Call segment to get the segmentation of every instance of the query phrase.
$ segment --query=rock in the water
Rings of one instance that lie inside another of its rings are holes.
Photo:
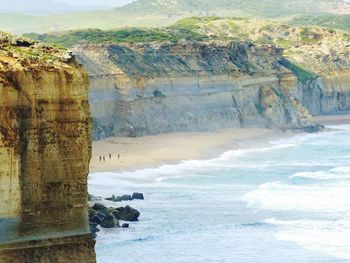
[[[98,224],[91,222],[89,222],[90,230],[91,233],[94,239],[95,238],[97,237],[97,232],[101,231],[97,228]]]
[[[108,209],[107,207],[102,204],[98,203],[95,203],[93,207],[92,208],[93,210],[98,211],[107,211]]]
[[[106,198],[105,199],[105,200],[110,201],[117,202],[115,201],[116,199],[115,195],[112,195],[112,197]]]
[[[119,223],[111,212],[107,208],[100,204],[95,204],[92,209],[91,207],[89,210],[89,220],[90,224],[100,225],[105,228],[109,228],[118,227]],[[94,208],[98,209],[100,210],[95,210]]]
[[[104,218],[100,224],[102,227],[106,228],[110,228],[119,227],[119,223],[116,219],[114,215],[111,213],[105,213],[105,214]]]
[[[124,195],[116,198],[119,199],[121,201],[131,201],[132,199],[131,195]]]
[[[135,209],[130,207],[131,206],[125,206],[127,207],[122,207],[114,209],[112,213],[114,213],[113,214],[117,220],[130,221],[138,221],[139,215],[140,217],[140,213],[139,211]]]
[[[115,195],[111,196],[113,197],[105,198],[105,200],[116,202],[127,201],[132,201],[133,199],[131,195],[124,195],[115,197]]]
[[[132,199],[137,200],[144,200],[144,195],[141,193],[136,193],[138,192],[134,193],[133,192]]]
[[[140,212],[133,208],[129,206],[117,208],[108,208],[102,204],[96,202],[89,210],[89,217],[90,231],[94,238],[96,238],[96,233],[100,230],[96,227],[99,225],[104,228],[109,228],[120,227],[118,220],[129,221],[137,221],[139,216],[140,216]],[[121,225],[124,228],[128,228],[129,224],[125,223]]]

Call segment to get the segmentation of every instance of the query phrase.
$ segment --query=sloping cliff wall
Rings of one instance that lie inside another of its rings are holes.
[[[79,60],[88,69],[91,81],[90,98],[95,127],[94,138],[98,139],[109,136],[136,136],[183,131],[197,131],[231,127],[266,127],[297,130],[318,130],[310,115],[287,91],[298,86],[297,78],[287,69],[280,64],[281,51],[271,46],[259,47],[247,42],[199,43],[188,42],[179,44],[102,45],[79,46],[73,49]]]
[[[291,69],[299,78],[299,82],[298,89],[294,90],[293,94],[309,111],[313,115],[341,114],[350,113],[350,45],[348,37],[344,38],[339,31],[338,35],[331,30],[322,29],[328,33],[323,33],[323,35],[314,33],[314,38],[312,40],[315,44],[294,47],[286,51],[286,57],[295,64]]]
[[[300,87],[298,96],[302,102],[312,115],[328,115],[345,114],[350,113],[350,70],[348,71],[341,71],[336,73],[334,72],[328,75],[322,75],[318,77],[314,80],[305,82],[306,83],[300,83]]]
[[[94,243],[89,232],[87,210],[87,179],[91,150],[91,120],[88,99],[88,80],[85,72],[66,51],[6,35],[1,33],[0,40],[0,197],[0,262],[29,262],[95,262]]]

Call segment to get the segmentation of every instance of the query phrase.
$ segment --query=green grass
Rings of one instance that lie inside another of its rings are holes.
[[[261,45],[265,45],[272,44],[273,42],[273,41],[265,36],[261,36],[263,37],[259,37],[256,41],[253,41],[257,44]]]
[[[92,44],[111,43],[134,43],[157,42],[176,42],[184,40],[201,41],[208,39],[208,37],[184,28],[154,29],[141,29],[133,28],[135,29],[112,30],[104,31],[97,29],[92,29],[76,31],[70,31],[57,34],[25,34],[26,37],[43,42],[53,44],[57,44],[66,47],[70,47],[77,44],[92,43]]]
[[[275,40],[276,45],[281,48],[288,49],[292,47],[294,43],[293,42],[293,41],[281,38],[279,38]]]
[[[290,70],[298,77],[299,81],[304,82],[311,81],[309,80],[314,80],[317,76],[317,74],[306,69],[305,69],[301,66],[295,64],[288,60],[284,58],[279,62],[283,65],[283,66]]]
[[[207,24],[213,21],[215,21],[221,19],[220,17],[194,17],[196,16],[193,17],[185,18],[178,21],[172,26],[170,27],[175,28],[181,28],[193,31],[199,30],[200,28],[200,24]]]

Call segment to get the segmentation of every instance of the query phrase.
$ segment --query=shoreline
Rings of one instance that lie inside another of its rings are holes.
[[[210,132],[186,132],[139,137],[138,138],[122,137],[113,137],[98,141],[93,141],[93,152],[90,164],[90,174],[101,172],[116,172],[131,171],[149,168],[158,167],[164,164],[176,164],[188,160],[194,160],[199,159],[204,160],[216,157],[225,151],[259,147],[265,147],[271,141],[285,138],[297,134],[290,132],[285,132],[267,129],[257,128],[231,128]],[[108,158],[111,153],[112,159]],[[121,156],[118,161],[118,154]],[[102,160],[105,155],[105,161]],[[102,161],[99,160],[101,155]]]
[[[278,140],[303,133],[284,132],[276,130],[257,128],[231,128],[210,132],[186,132],[139,137],[138,138],[122,137],[113,137],[98,141],[93,141],[92,156],[90,164],[90,174],[101,172],[116,172],[131,171],[149,168],[158,167],[164,164],[176,164],[188,160],[204,160],[216,157],[225,151],[261,147],[270,145],[270,141]],[[329,115],[314,117],[317,122],[324,125],[333,125],[350,124],[350,115]],[[105,161],[103,161],[103,156],[105,156]],[[108,157],[111,153],[111,159]],[[119,161],[118,154],[120,155]],[[100,155],[102,160],[100,161]]]

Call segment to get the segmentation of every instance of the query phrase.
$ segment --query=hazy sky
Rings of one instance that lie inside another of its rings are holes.
[[[61,2],[70,4],[75,5],[100,5],[117,6],[121,6],[134,1],[135,0],[54,0],[57,2]]]
[[[102,5],[117,6],[121,6],[134,1],[136,0],[54,0],[57,2],[61,2],[68,3],[74,5]],[[350,0],[343,0],[346,2],[350,2]]]

